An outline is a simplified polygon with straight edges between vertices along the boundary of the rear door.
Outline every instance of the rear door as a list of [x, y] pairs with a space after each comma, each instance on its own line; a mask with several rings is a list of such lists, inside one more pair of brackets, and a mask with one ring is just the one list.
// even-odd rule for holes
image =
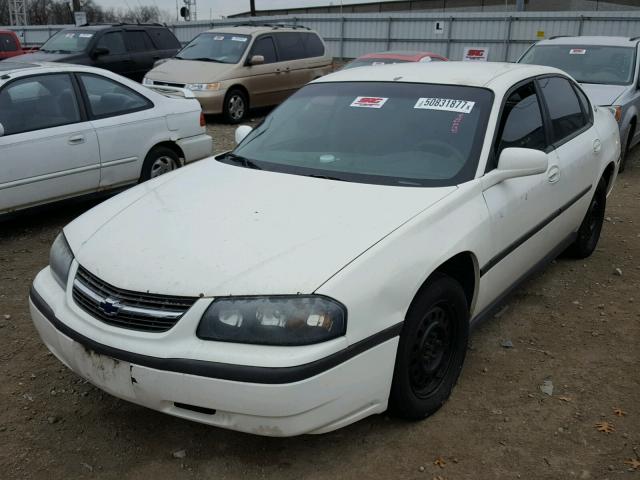
[[304, 68], [306, 52], [300, 36], [298, 32], [274, 32], [273, 36], [275, 40], [279, 60], [276, 72], [278, 75], [278, 80], [281, 84], [285, 98], [294, 93], [295, 91], [308, 82], [307, 77], [307, 73]]
[[149, 99], [121, 83], [97, 74], [79, 73], [77, 77], [85, 97], [91, 122], [97, 133], [100, 147], [101, 167], [100, 187], [108, 187], [129, 184], [137, 181], [140, 177], [142, 166], [148, 147], [147, 143], [156, 136], [158, 131], [167, 131], [166, 119], [158, 113]]
[[135, 80], [140, 82], [144, 76], [153, 66], [154, 62], [160, 58], [156, 51], [152, 41], [145, 30], [141, 29], [131, 30], [124, 30], [125, 41], [131, 62], [131, 66], [127, 76]]
[[70, 75], [65, 73], [57, 73], [20, 78], [3, 86], [0, 92], [0, 121], [4, 128], [4, 135], [0, 137], [0, 212], [27, 207], [54, 200], [90, 192], [98, 189], [100, 174], [100, 164], [98, 144], [96, 134], [78, 101], [79, 95]]
[[96, 43], [95, 48], [102, 48], [107, 49], [108, 53], [96, 56], [94, 62], [94, 66], [108, 70], [121, 75], [129, 77], [130, 72], [134, 70], [131, 59], [126, 47], [123, 30], [107, 31], [100, 37]]
[[[588, 192], [595, 188], [592, 179], [597, 178], [602, 146], [598, 133], [594, 127], [589, 102], [570, 80], [560, 76], [546, 76], [538, 79], [540, 90], [545, 102], [553, 138], [553, 145], [559, 157], [558, 174], [563, 180], [564, 187], [560, 193], [561, 204], [572, 218], [567, 226], [577, 226], [585, 212], [586, 206], [591, 196]], [[581, 202], [582, 208], [570, 208], [576, 202]], [[579, 94], [584, 97], [581, 102]]]

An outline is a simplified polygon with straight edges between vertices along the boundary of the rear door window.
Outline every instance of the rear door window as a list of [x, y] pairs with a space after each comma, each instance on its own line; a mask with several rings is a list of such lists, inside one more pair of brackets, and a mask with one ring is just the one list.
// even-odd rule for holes
[[554, 144], [558, 144], [579, 133], [588, 123], [575, 91], [567, 79], [559, 77], [545, 77], [538, 80], [543, 95], [548, 109], [553, 131], [553, 140]]
[[305, 48], [300, 35], [298, 32], [283, 32], [274, 34], [278, 50], [279, 60], [284, 61], [295, 60], [305, 58], [306, 56]]
[[303, 42], [305, 50], [306, 57], [317, 57], [325, 55], [325, 49], [323, 44], [317, 34], [310, 32], [303, 32], [299, 34]]
[[122, 32], [106, 32], [99, 40], [97, 46], [99, 48], [104, 48], [108, 49], [110, 55], [114, 55], [125, 54], [126, 50], [125, 43], [123, 37]]
[[127, 47], [130, 52], [142, 52], [147, 51], [154, 50], [154, 47], [149, 37], [146, 32], [142, 31], [126, 31], [125, 36]]
[[153, 104], [145, 97], [125, 86], [115, 81], [100, 76], [88, 74], [80, 74], [79, 76], [89, 102], [89, 110], [93, 117], [98, 118], [103, 118], [127, 114], [154, 107]]
[[151, 28], [146, 31], [150, 36], [157, 49], [163, 50], [178, 49], [181, 47], [179, 42], [172, 32], [165, 28], [161, 28]]
[[265, 64], [277, 62], [277, 57], [275, 47], [272, 36], [267, 36], [265, 37], [261, 37], [257, 39], [253, 47], [251, 55], [260, 55], [264, 57], [264, 62]]
[[0, 52], [13, 52], [18, 50], [18, 46], [15, 40], [12, 35], [0, 33]]
[[0, 119], [5, 131], [5, 135], [8, 135], [49, 128], [80, 122], [81, 116], [76, 95], [69, 74], [49, 74], [32, 76], [12, 82], [0, 91]]

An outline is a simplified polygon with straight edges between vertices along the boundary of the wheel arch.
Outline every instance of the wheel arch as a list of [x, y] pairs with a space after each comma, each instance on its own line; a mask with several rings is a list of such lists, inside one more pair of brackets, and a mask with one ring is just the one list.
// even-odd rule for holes
[[477, 258], [471, 251], [464, 251], [452, 256], [435, 268], [420, 287], [414, 296], [412, 303], [428, 285], [435, 274], [444, 274], [456, 280], [463, 288], [469, 309], [470, 315], [474, 309], [479, 283], [479, 266]]
[[225, 94], [225, 99], [228, 94], [233, 90], [239, 90], [243, 92], [246, 97], [248, 105], [247, 106], [247, 111], [250, 107], [251, 103], [251, 97], [249, 92], [247, 88], [243, 85], [239, 83], [235, 83], [237, 84], [234, 84], [228, 88], [226, 93]]
[[613, 183], [615, 178], [614, 174], [615, 170], [615, 166], [614, 162], [610, 162], [605, 168], [602, 174], [602, 178], [607, 182], [607, 195], [610, 193], [613, 187]]
[[161, 147], [165, 147], [170, 149], [175, 152], [178, 156], [180, 160], [181, 165], [179, 166], [184, 166], [184, 161], [185, 157], [184, 153], [177, 143], [169, 140], [165, 140], [167, 141], [162, 141], [155, 144], [148, 151], [147, 155], [156, 148]]

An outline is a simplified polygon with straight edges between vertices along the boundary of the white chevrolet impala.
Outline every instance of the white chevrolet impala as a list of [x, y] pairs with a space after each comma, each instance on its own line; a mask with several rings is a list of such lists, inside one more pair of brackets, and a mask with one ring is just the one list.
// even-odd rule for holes
[[117, 397], [183, 418], [240, 431], [277, 436], [328, 432], [389, 408], [402, 417], [419, 420], [435, 412], [448, 398], [463, 366], [470, 328], [485, 317], [528, 275], [563, 251], [578, 259], [590, 256], [598, 242], [607, 198], [617, 173], [620, 150], [617, 124], [610, 110], [593, 106], [577, 84], [558, 69], [526, 65], [442, 62], [352, 69], [326, 76], [301, 89], [253, 130], [240, 126], [235, 150], [146, 182], [92, 209], [65, 227], [51, 249], [50, 265], [37, 275], [30, 294], [31, 316], [46, 346], [70, 369]]
[[159, 93], [109, 71], [90, 67], [52, 63], [28, 63], [5, 61], [0, 63], [0, 220], [6, 214], [55, 201], [122, 188], [154, 177], [211, 154], [213, 141], [206, 133], [200, 105], [189, 91], [182, 94], [192, 98], [176, 98], [179, 90], [162, 87], [166, 94]]

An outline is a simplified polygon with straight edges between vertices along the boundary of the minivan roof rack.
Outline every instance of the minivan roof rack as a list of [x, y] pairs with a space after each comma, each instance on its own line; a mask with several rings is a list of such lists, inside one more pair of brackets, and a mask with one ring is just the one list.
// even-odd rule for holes
[[301, 29], [310, 30], [310, 28], [302, 25], [291, 24], [279, 23], [269, 23], [247, 22], [243, 22], [245, 23], [233, 24], [234, 27], [246, 26], [261, 27], [271, 27], [274, 29], [282, 28]]
[[570, 36], [568, 35], [556, 35], [549, 37], [548, 40], [558, 39], [559, 38], [565, 38]]
[[98, 22], [95, 23], [93, 22], [83, 24], [79, 26], [107, 26], [105, 27], [112, 26], [166, 26], [159, 23], [143, 23], [137, 22], [139, 23], [116, 22], [115, 23], [111, 22], [102, 23]]
[[630, 37], [629, 41], [630, 40], [631, 41], [635, 41], [640, 40], [640, 36], [633, 36], [635, 37]]

